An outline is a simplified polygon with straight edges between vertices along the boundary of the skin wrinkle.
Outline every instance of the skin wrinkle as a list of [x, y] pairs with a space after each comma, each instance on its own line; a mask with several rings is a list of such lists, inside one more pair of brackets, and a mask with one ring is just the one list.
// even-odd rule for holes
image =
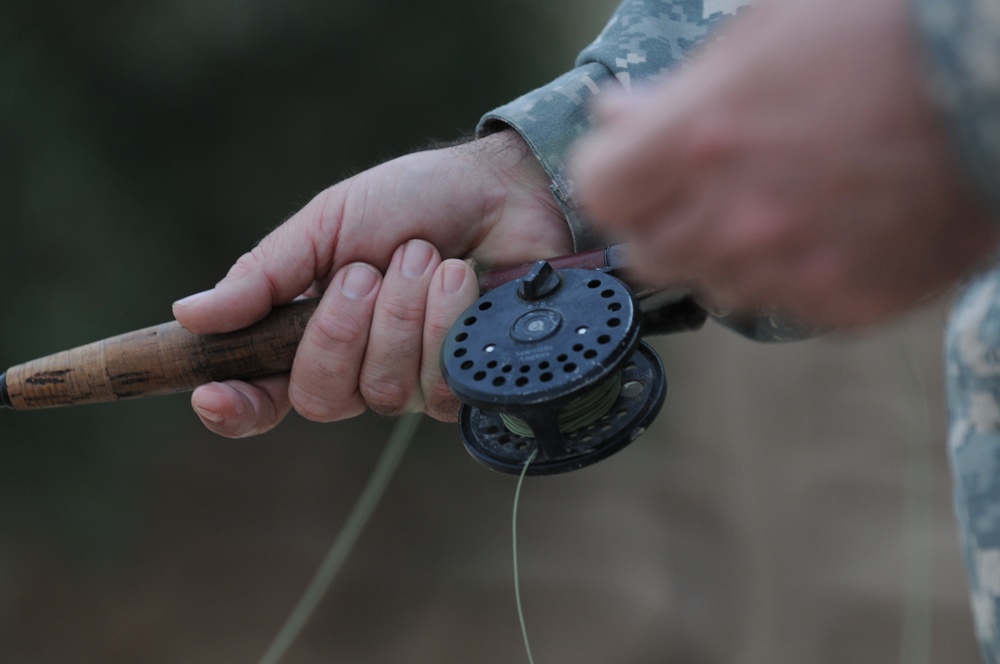
[[270, 301], [268, 304], [272, 306], [283, 301], [281, 290], [278, 280], [268, 271], [263, 255], [268, 251], [263, 245], [259, 245], [251, 251], [251, 258], [254, 260], [256, 268], [254, 272], [260, 274], [264, 280], [270, 295]]
[[336, 408], [340, 411], [335, 417], [329, 403], [325, 398], [308, 392], [297, 383], [292, 383], [289, 389], [289, 399], [297, 413], [307, 420], [320, 423], [325, 423], [355, 417], [365, 412], [366, 406], [358, 390], [338, 403]]
[[428, 306], [424, 324], [423, 343], [421, 349], [422, 358], [430, 358], [428, 362], [422, 361], [417, 382], [417, 393], [409, 407], [419, 407], [420, 399], [427, 414], [442, 421], [453, 422], [457, 420], [459, 405], [445, 383], [437, 357], [439, 349], [450, 330], [447, 322], [459, 315], [462, 301], [445, 293], [444, 282], [447, 271], [460, 270], [462, 274], [462, 281], [454, 293], [467, 293], [471, 299], [478, 291], [471, 269], [459, 259], [446, 259], [435, 271], [428, 294]]
[[[355, 388], [352, 392], [341, 399], [335, 404], [338, 412], [334, 414], [333, 406], [325, 396], [308, 389], [300, 381], [291, 383], [288, 389], [289, 402], [302, 417], [311, 421], [324, 423], [354, 417], [363, 413], [367, 408], [359, 389]], [[341, 362], [337, 369], [331, 370], [325, 368], [321, 370], [328, 383], [346, 383], [354, 378], [353, 372], [347, 372]]]
[[[332, 247], [337, 246], [342, 223], [346, 213], [346, 202], [347, 194], [337, 197], [336, 212], [331, 213], [332, 203], [334, 199], [333, 191], [338, 187], [334, 186], [328, 188], [321, 193], [322, 202], [319, 206], [319, 211], [307, 228], [314, 229], [308, 236], [313, 249], [312, 260], [317, 269], [312, 274], [329, 275], [333, 269], [332, 260], [322, 260], [323, 255], [333, 256]], [[344, 189], [349, 192], [355, 178], [352, 177], [344, 183]]]
[[[303, 284], [299, 293], [285, 292], [279, 284], [281, 279], [267, 271], [267, 263], [263, 255], [256, 260], [268, 282], [273, 305], [281, 303], [306, 291], [308, 285], [314, 283], [315, 275], [328, 273], [329, 269], [320, 269], [323, 263], [320, 259], [322, 243], [325, 235], [322, 231], [323, 217], [333, 189], [329, 188], [312, 199], [306, 208], [318, 210], [314, 213], [306, 215], [297, 222], [302, 225], [311, 250], [310, 252], [302, 255], [297, 261], [295, 283]], [[271, 234], [254, 249], [266, 253], [265, 243], [269, 248], [275, 241], [275, 234]], [[321, 229], [318, 233], [317, 226]]]
[[[408, 410], [419, 390], [417, 385], [410, 385], [408, 380], [398, 374], [398, 367], [393, 358], [398, 357], [398, 350], [409, 350], [408, 339], [419, 339], [424, 327], [424, 310], [427, 298], [414, 296], [412, 292], [397, 293], [393, 292], [388, 297], [380, 298], [378, 323], [393, 330], [398, 340], [390, 352], [366, 352], [361, 375], [360, 390], [370, 408], [380, 414], [400, 414]], [[410, 278], [402, 277], [410, 284], [419, 284], [430, 269], [436, 269], [440, 260], [435, 250], [422, 275]], [[393, 255], [390, 270], [391, 275], [401, 275], [401, 265], [407, 244]], [[422, 363], [422, 350], [419, 346], [415, 350], [417, 370]]]
[[[529, 156], [533, 157], [527, 149], [508, 139], [503, 144], [490, 149], [482, 146], [469, 150], [470, 157], [483, 163], [494, 177], [494, 191], [483, 195], [480, 213], [479, 233], [476, 237], [477, 244], [482, 244], [494, 231], [507, 209], [513, 190], [511, 185], [527, 187], [515, 173], [519, 173], [519, 168]], [[518, 155], [516, 160], [509, 164], [505, 161], [502, 166], [496, 165], [496, 156], [505, 155], [515, 151]], [[485, 181], [479, 178], [479, 191], [486, 191]], [[541, 201], [550, 204], [546, 199]], [[465, 177], [470, 177], [466, 171]]]
[[[354, 261], [361, 256], [369, 257], [366, 261], [381, 271], [386, 269], [392, 257], [392, 251], [374, 251], [374, 246], [386, 246], [384, 235], [392, 235], [393, 248], [417, 237], [379, 219], [380, 201], [384, 199], [392, 200], [394, 189], [386, 188], [385, 178], [373, 179], [365, 172], [352, 179], [344, 196], [344, 203], [342, 209], [343, 219], [356, 219], [360, 221], [346, 227], [355, 229], [353, 234], [345, 234], [343, 222], [336, 253], [339, 259], [333, 266], [332, 270], [339, 270], [348, 262]], [[393, 181], [412, 175], [410, 171], [411, 167], [406, 161], [406, 156], [396, 162], [397, 170], [400, 164], [405, 165], [399, 177], [390, 178]], [[377, 226], [377, 231], [372, 231], [371, 225]], [[386, 211], [391, 216], [394, 211]]]
[[360, 339], [367, 336], [365, 327], [353, 318], [345, 316], [327, 315], [321, 313], [318, 317], [314, 315], [310, 322], [316, 328], [309, 330], [320, 335], [327, 343], [318, 344], [309, 339], [309, 342], [319, 347], [323, 347], [355, 344]]
[[[509, 214], [517, 213], [514, 194], [528, 191], [531, 199], [537, 204], [528, 208], [536, 215], [539, 208], [548, 214], [561, 217], [562, 213], [547, 186], [539, 186], [530, 180], [545, 183], [549, 181], [548, 176], [531, 154], [527, 147], [509, 139], [503, 145], [491, 149], [481, 148], [474, 156], [486, 160], [485, 165], [490, 172], [495, 191], [482, 196], [483, 204], [480, 217], [481, 232], [475, 240], [480, 246], [493, 240], [501, 221]], [[545, 247], [561, 244], [550, 233], [551, 229], [543, 225], [534, 225], [521, 231], [522, 240], [530, 233], [537, 232], [536, 245]], [[489, 158], [502, 153], [515, 153], [517, 158], [501, 165]], [[566, 253], [572, 250], [572, 246], [566, 246], [549, 253]], [[524, 262], [524, 257], [520, 256], [502, 262]], [[480, 178], [481, 191], [485, 190], [485, 180]], [[560, 240], [568, 236], [560, 235]], [[472, 257], [478, 257], [475, 251]]]
[[[339, 289], [345, 265], [360, 261], [379, 271], [385, 271], [395, 250], [407, 240], [422, 239], [437, 247], [439, 256], [481, 256], [484, 263], [501, 264], [569, 251], [569, 230], [548, 188], [549, 179], [524, 149], [515, 149], [521, 139], [512, 131], [507, 135], [477, 139], [475, 149], [461, 147], [415, 153], [382, 164], [319, 193], [305, 208], [269, 234], [260, 248], [244, 256], [232, 272], [262, 272], [233, 289], [218, 289], [177, 310], [178, 320], [198, 322], [206, 332], [215, 331], [229, 319], [247, 319], [262, 301], [274, 299], [273, 280], [280, 279], [288, 301], [305, 292], [323, 293], [321, 304], [307, 328], [291, 373], [267, 388], [261, 380], [194, 392], [193, 403], [223, 417], [223, 423], [205, 419], [206, 427], [224, 435], [262, 432], [273, 427], [292, 407], [309, 420], [328, 421], [360, 415], [368, 406], [366, 400], [390, 399], [397, 403], [375, 406], [384, 413], [391, 406], [419, 407], [426, 391], [433, 405], [424, 407], [430, 415], [452, 421], [458, 407], [434, 365], [446, 331], [436, 331], [420, 317], [416, 334], [396, 318], [414, 317], [391, 298], [404, 298], [403, 306], [416, 301], [401, 294], [408, 291], [395, 266], [372, 294], [360, 300], [348, 299]], [[450, 322], [475, 299], [477, 288], [468, 266], [457, 261], [464, 274], [459, 290], [444, 291], [441, 272], [424, 273], [417, 288], [426, 294], [426, 316]], [[388, 386], [374, 363], [384, 363], [412, 398], [380, 395]], [[399, 346], [398, 336], [413, 337], [418, 347]], [[245, 406], [242, 415], [231, 410], [234, 402]], [[306, 281], [302, 279], [304, 266], [314, 268]], [[355, 337], [353, 342], [337, 345], [334, 340]], [[266, 415], [266, 404], [274, 405], [275, 416]], [[343, 325], [360, 326], [345, 331]]]
[[[331, 270], [338, 271], [350, 263], [357, 261], [362, 256], [366, 257], [365, 262], [373, 266], [381, 272], [385, 269], [391, 256], [374, 255], [370, 248], [372, 241], [376, 239], [370, 227], [370, 201], [373, 197], [371, 184], [365, 174], [360, 174], [348, 182], [343, 196], [338, 242], [333, 253], [335, 257]], [[349, 225], [344, 223], [349, 219], [356, 219], [360, 221]], [[354, 234], [347, 231], [350, 227], [354, 227]]]
[[[357, 256], [366, 255], [364, 238], [356, 237], [360, 233], [365, 235], [366, 226], [364, 222], [354, 224], [355, 230], [354, 234], [347, 232], [343, 222], [348, 219], [355, 219], [364, 220], [367, 208], [367, 202], [369, 195], [369, 185], [363, 174], [353, 178], [348, 182], [341, 207], [340, 229], [336, 251], [332, 253], [334, 259], [331, 269], [337, 272]], [[376, 261], [368, 261], [374, 265]]]
[[[235, 433], [239, 437], [245, 437], [251, 435], [259, 427], [261, 423], [268, 423], [274, 420], [274, 406], [266, 399], [262, 399], [253, 393], [244, 392], [240, 392], [241, 397], [246, 409], [255, 414], [256, 420], [245, 425], [239, 427]], [[238, 408], [237, 413], [243, 412]]]
[[444, 422], [457, 422], [460, 405], [442, 380], [437, 382], [428, 390], [421, 389], [420, 394], [424, 407], [429, 416]]
[[[332, 384], [348, 385], [355, 379], [356, 369], [351, 363], [343, 360], [332, 362], [328, 353], [323, 353], [324, 349], [332, 347], [351, 347], [368, 342], [368, 327], [352, 317], [326, 314], [321, 307], [310, 321], [308, 330], [297, 353], [297, 357], [304, 353], [315, 352], [315, 348], [325, 356], [327, 364], [310, 366], [308, 370], [321, 374], [324, 386]], [[297, 411], [308, 420], [323, 422], [355, 416], [365, 410], [364, 402], [357, 386], [342, 400], [335, 404], [330, 404], [322, 389], [316, 389], [315, 385], [304, 385], [302, 380], [293, 380], [289, 389], [289, 399]], [[293, 378], [300, 373], [296, 366], [293, 370]], [[379, 287], [377, 283], [372, 292], [376, 294]], [[322, 337], [318, 342], [315, 338], [316, 334]], [[339, 412], [334, 416], [334, 407]], [[369, 294], [369, 299], [375, 295]]]
[[388, 317], [380, 322], [391, 326], [394, 331], [405, 334], [414, 334], [422, 330], [423, 322], [423, 307], [421, 302], [416, 301], [410, 297], [394, 295], [379, 301], [379, 306]]
[[[312, 262], [317, 267], [311, 276], [312, 284], [303, 294], [310, 297], [318, 297], [327, 289], [334, 276], [334, 267], [332, 259], [323, 261], [324, 250], [331, 257], [335, 255], [333, 248], [337, 246], [340, 240], [340, 231], [346, 210], [346, 199], [356, 175], [336, 185], [328, 187], [314, 198], [311, 204], [315, 204], [319, 199], [318, 211], [307, 225], [306, 235], [312, 250]], [[332, 214], [333, 201], [336, 201], [336, 212]], [[338, 192], [342, 189], [346, 191], [342, 196]]]
[[[412, 400], [415, 390], [412, 391], [398, 380], [380, 380], [369, 378], [365, 374], [359, 385], [360, 391], [363, 396], [368, 407], [377, 414], [389, 417], [407, 412], [406, 405]], [[402, 407], [396, 404], [404, 404]]]
[[[473, 148], [470, 142], [462, 153], [467, 163], [460, 168], [457, 162], [452, 164], [452, 168], [459, 168], [460, 178], [481, 193], [478, 213], [467, 226], [469, 230], [469, 244], [480, 245], [488, 238], [501, 218], [509, 191], [503, 185], [510, 180], [505, 169], [492, 168], [491, 172], [496, 178], [492, 192], [487, 186], [486, 180], [481, 177], [473, 178], [472, 172], [478, 173], [481, 166], [482, 154], [486, 149], [482, 147]], [[461, 186], [461, 182], [455, 184], [454, 190], [458, 190]], [[485, 160], [486, 166], [492, 166], [493, 161]], [[447, 259], [458, 257], [453, 255], [446, 255]]]
[[[464, 196], [470, 187], [476, 186], [481, 192], [483, 188], [481, 181], [473, 179], [470, 173], [472, 169], [467, 165], [456, 160], [448, 164], [447, 169], [440, 177], [445, 182], [451, 183], [450, 189], [454, 192], [452, 200], [459, 200], [460, 196]], [[482, 225], [471, 218], [466, 228], [473, 238], [477, 238], [477, 227]], [[480, 205], [481, 211], [480, 219], [485, 218], [485, 209], [487, 204], [484, 199]], [[452, 210], [459, 210], [452, 203]], [[449, 258], [454, 256], [445, 254]]]

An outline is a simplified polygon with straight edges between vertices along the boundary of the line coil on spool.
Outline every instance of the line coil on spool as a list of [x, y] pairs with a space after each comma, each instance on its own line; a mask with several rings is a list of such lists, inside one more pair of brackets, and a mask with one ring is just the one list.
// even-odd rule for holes
[[639, 436], [658, 413], [665, 396], [666, 384], [662, 365], [653, 350], [640, 341], [640, 312], [630, 288], [614, 277], [601, 271], [572, 269], [557, 271], [541, 260], [526, 277], [491, 290], [466, 310], [450, 331], [441, 353], [445, 381], [463, 404], [460, 415], [460, 429], [465, 446], [475, 458], [492, 469], [517, 475], [535, 450], [539, 451], [527, 474], [540, 475], [564, 472], [587, 466], [618, 451]]

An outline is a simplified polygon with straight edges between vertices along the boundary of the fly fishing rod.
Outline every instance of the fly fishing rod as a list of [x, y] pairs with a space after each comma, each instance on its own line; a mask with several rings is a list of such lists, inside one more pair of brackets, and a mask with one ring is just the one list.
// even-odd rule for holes
[[[640, 340], [640, 336], [698, 329], [708, 316], [685, 288], [665, 289], [642, 286], [628, 278], [624, 247], [617, 245], [528, 264], [479, 272], [480, 297], [456, 322], [441, 351], [445, 381], [461, 401], [460, 428], [467, 450], [489, 468], [517, 474], [537, 449], [529, 474], [550, 474], [576, 469], [603, 459], [637, 438], [659, 412], [667, 388], [663, 368], [655, 352]], [[267, 317], [245, 329], [223, 334], [193, 334], [174, 321], [131, 332], [19, 364], [0, 374], [0, 405], [15, 411], [105, 402], [190, 391], [201, 384], [230, 379], [250, 379], [288, 371], [307, 323], [319, 301], [305, 299], [275, 307]]]

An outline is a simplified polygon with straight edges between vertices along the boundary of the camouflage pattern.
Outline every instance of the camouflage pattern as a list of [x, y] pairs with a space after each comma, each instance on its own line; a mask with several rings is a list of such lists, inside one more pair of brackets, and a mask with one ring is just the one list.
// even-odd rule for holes
[[[483, 135], [510, 126], [520, 132], [552, 179], [552, 192], [567, 217], [577, 252], [603, 245], [603, 239], [594, 233], [573, 204], [572, 185], [565, 172], [566, 155], [573, 142], [593, 127], [593, 119], [588, 109], [594, 97], [609, 86], [631, 90], [634, 84], [655, 83], [684, 61], [693, 49], [706, 41], [720, 22], [750, 4], [748, 0], [624, 0], [600, 35], [579, 54], [574, 69], [548, 84], [486, 114], [479, 123], [476, 134]], [[743, 316], [712, 316], [720, 323], [749, 338], [770, 342], [798, 340], [815, 336], [815, 332], [787, 318], [770, 312], [754, 318]]]
[[963, 541], [971, 588], [973, 614], [985, 661], [991, 664], [1000, 662], [1000, 527], [1000, 266], [981, 275], [967, 285], [957, 302], [950, 322], [946, 348], [948, 396], [951, 420], [949, 435], [949, 451], [954, 478], [954, 503]]
[[[971, 281], [957, 301], [949, 328], [946, 353], [950, 416], [949, 449], [953, 472], [955, 511], [960, 525], [971, 589], [973, 614], [984, 660], [990, 664], [1000, 664], [1000, 267], [995, 267]], [[917, 24], [927, 53], [928, 89], [954, 139], [961, 164], [969, 180], [992, 211], [1000, 211], [1000, 37], [1000, 3], [990, 0], [915, 0]]]
[[655, 82], [680, 63], [693, 48], [704, 41], [713, 27], [725, 16], [748, 4], [748, 0], [624, 0], [600, 35], [578, 57], [574, 69], [553, 81], [485, 115], [476, 130], [480, 136], [510, 125], [520, 132], [552, 178], [552, 190], [567, 216], [578, 251], [599, 246], [600, 242], [577, 212], [572, 202], [572, 189], [565, 172], [566, 153], [573, 142], [592, 127], [593, 120], [588, 110], [592, 99], [604, 88], [614, 85], [629, 89], [638, 81]]
[[971, 182], [993, 210], [1000, 210], [1000, 117], [996, 111], [1000, 106], [1000, 4], [993, 0], [915, 0], [917, 21], [925, 47], [930, 93], [940, 109], [958, 148], [959, 155]]
[[[572, 205], [572, 189], [565, 172], [565, 156], [571, 144], [593, 126], [588, 103], [608, 85], [629, 89], [640, 81], [656, 82], [685, 59], [694, 47], [706, 40], [717, 22], [749, 2], [742, 0], [624, 0], [601, 35], [578, 56], [576, 68], [547, 85], [485, 115], [477, 130], [482, 135], [510, 125], [522, 134], [552, 178], [552, 190], [565, 211], [579, 251], [601, 243]], [[950, 416], [949, 448], [955, 484], [954, 497], [972, 589], [972, 606], [985, 663], [1000, 664], [1000, 263], [970, 282], [956, 303], [947, 338], [947, 373]], [[915, 24], [926, 55], [928, 91], [955, 139], [961, 167], [992, 210], [1000, 211], [1000, 92], [1000, 3], [995, 0], [914, 0]], [[720, 321], [740, 333], [759, 340], [787, 340], [809, 336], [802, 328], [770, 314], [753, 319]]]

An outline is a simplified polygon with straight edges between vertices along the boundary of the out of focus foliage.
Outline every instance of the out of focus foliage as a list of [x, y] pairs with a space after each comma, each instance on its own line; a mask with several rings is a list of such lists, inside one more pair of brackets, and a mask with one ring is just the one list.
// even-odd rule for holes
[[[7, 300], [27, 300], [11, 313], [29, 313], [28, 324], [4, 325], [4, 353], [37, 350], [39, 342], [66, 338], [53, 327], [71, 327], [83, 336], [104, 331], [120, 310], [129, 312], [122, 320], [135, 321], [135, 311], [164, 312], [168, 299], [212, 282], [231, 258], [319, 190], [351, 171], [414, 148], [427, 139], [452, 138], [472, 127], [480, 113], [546, 79], [530, 69], [550, 29], [531, 2], [469, 3], [455, 0], [348, 2], [249, 0], [244, 2], [153, 0], [144, 2], [22, 3], [6, 9], [0, 27], [0, 145], [4, 228], [2, 250]], [[568, 64], [566, 54], [550, 63], [552, 73]]]

